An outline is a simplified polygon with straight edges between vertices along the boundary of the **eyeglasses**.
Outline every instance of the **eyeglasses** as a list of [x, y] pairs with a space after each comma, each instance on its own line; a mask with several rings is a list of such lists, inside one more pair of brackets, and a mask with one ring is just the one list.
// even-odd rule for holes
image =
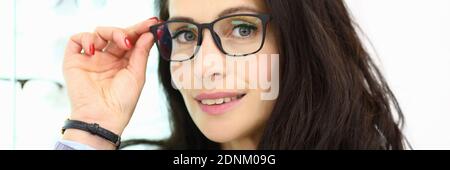
[[150, 30], [154, 36], [157, 47], [162, 58], [168, 61], [175, 62], [180, 62], [193, 59], [199, 50], [202, 43], [204, 29], [209, 29], [212, 37], [217, 47], [223, 54], [234, 57], [240, 57], [254, 54], [260, 51], [264, 44], [267, 24], [270, 19], [270, 15], [266, 14], [238, 14], [219, 18], [210, 23], [199, 24], [194, 22], [182, 20], [172, 20], [155, 25], [150, 27]]

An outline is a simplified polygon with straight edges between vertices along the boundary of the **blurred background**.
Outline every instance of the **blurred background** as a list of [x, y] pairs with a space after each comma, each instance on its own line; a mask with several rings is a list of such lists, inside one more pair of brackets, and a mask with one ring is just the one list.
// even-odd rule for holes
[[[125, 27], [149, 18], [155, 16], [153, 0], [0, 0], [0, 38], [0, 149], [53, 149], [56, 141], [60, 139], [60, 128], [70, 113], [69, 103], [61, 71], [63, 54], [66, 43], [71, 35], [80, 32], [92, 31], [98, 26], [110, 26]], [[406, 125], [404, 131], [414, 149], [450, 149], [450, 4], [449, 0], [345, 0], [355, 19], [364, 32], [361, 34], [367, 46], [376, 49], [371, 51], [400, 103], [406, 118]], [[123, 139], [141, 138], [156, 139], [167, 138], [170, 134], [170, 130], [164, 98], [157, 79], [156, 70], [158, 60], [155, 48], [151, 52], [147, 72], [147, 81], [133, 117], [123, 135]], [[130, 149], [150, 149], [143, 146]]]

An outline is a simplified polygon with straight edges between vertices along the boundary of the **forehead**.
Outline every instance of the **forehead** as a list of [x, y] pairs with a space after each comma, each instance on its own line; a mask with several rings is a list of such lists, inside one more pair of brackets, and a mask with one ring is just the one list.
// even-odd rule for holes
[[236, 14], [239, 13], [263, 13], [267, 11], [264, 0], [169, 0], [169, 8], [170, 18], [176, 18], [180, 17], [193, 19], [196, 22], [203, 23], [210, 22], [224, 15]]

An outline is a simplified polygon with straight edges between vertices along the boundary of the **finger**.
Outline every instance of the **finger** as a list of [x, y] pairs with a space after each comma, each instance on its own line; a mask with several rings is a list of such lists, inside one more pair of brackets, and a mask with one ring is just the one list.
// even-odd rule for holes
[[75, 53], [79, 54], [82, 50], [83, 51], [89, 55], [91, 55], [95, 52], [93, 48], [93, 41], [94, 43], [93, 37], [91, 33], [80, 33], [71, 37], [71, 39], [68, 45], [68, 49], [72, 54]]
[[[147, 20], [141, 22], [125, 29], [127, 36], [128, 37], [131, 44], [131, 45], [135, 43], [140, 36], [141, 35], [144, 33], [149, 32], [149, 27], [153, 25], [158, 23], [159, 21], [157, 17], [154, 17]], [[122, 56], [127, 51], [122, 50], [116, 46], [118, 45], [114, 43], [110, 43], [105, 49], [105, 52], [108, 52], [113, 54], [117, 56]]]
[[72, 66], [77, 65], [84, 60], [88, 60], [90, 59], [85, 56], [90, 54], [82, 55], [81, 53], [82, 50], [87, 51], [83, 49], [82, 40], [85, 35], [90, 33], [79, 33], [74, 35], [70, 38], [70, 39], [66, 47], [64, 56], [63, 65], [63, 73], [66, 74], [67, 68], [74, 67]]
[[110, 41], [102, 50], [104, 52], [109, 53], [115, 56], [120, 57], [118, 56], [123, 56], [126, 51], [118, 46], [116, 43]]
[[105, 45], [106, 43], [107, 42], [97, 36], [96, 34], [90, 33], [86, 33], [81, 35], [81, 45], [82, 45], [85, 52], [89, 56], [93, 56], [95, 55], [96, 47], [106, 46]]
[[129, 61], [128, 69], [135, 74], [138, 78], [143, 80], [145, 79], [145, 75], [147, 63], [149, 55], [149, 53], [154, 43], [154, 38], [152, 34], [150, 33], [143, 33], [137, 41], [135, 47], [131, 53], [131, 55]]
[[78, 33], [80, 34], [73, 35], [70, 39], [66, 47], [65, 52], [65, 56], [73, 55], [74, 54], [78, 54], [80, 53], [82, 49], [81, 42], [81, 34], [84, 34], [82, 33]]
[[101, 51], [111, 42], [109, 42], [105, 40], [97, 34], [95, 33], [92, 34], [93, 38], [93, 42], [95, 50]]
[[136, 42], [141, 35], [147, 32], [149, 32], [149, 27], [158, 23], [159, 23], [159, 19], [157, 17], [153, 17], [151, 18], [134, 25], [129, 27], [125, 29], [127, 33], [128, 36], [132, 42], [132, 43]]
[[117, 45], [114, 47], [124, 51], [130, 49], [131, 47], [131, 43], [128, 37], [127, 36], [126, 32], [124, 29], [112, 27], [97, 27], [95, 31], [95, 32], [98, 36], [99, 37], [105, 41], [115, 44]]

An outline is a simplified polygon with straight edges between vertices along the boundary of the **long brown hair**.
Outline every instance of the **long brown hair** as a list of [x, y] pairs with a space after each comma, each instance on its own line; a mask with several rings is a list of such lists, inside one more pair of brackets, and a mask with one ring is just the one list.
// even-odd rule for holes
[[[355, 24], [352, 20], [343, 0], [264, 0], [272, 18], [271, 23], [277, 33], [279, 40], [278, 44], [282, 60], [281, 71], [280, 93], [259, 143], [258, 149], [405, 149], [404, 137], [400, 129], [403, 122], [403, 114], [396, 99], [379, 70], [373, 62], [357, 34]], [[190, 117], [180, 92], [172, 87], [168, 61], [159, 60], [159, 77], [168, 101], [172, 132], [169, 139], [158, 141], [136, 140], [125, 142], [124, 147], [133, 144], [144, 143], [161, 145], [163, 149], [220, 149], [220, 144], [208, 140], [196, 126]], [[157, 0], [161, 19], [167, 20], [169, 16], [167, 0]], [[393, 117], [395, 113], [398, 118], [397, 123]]]

